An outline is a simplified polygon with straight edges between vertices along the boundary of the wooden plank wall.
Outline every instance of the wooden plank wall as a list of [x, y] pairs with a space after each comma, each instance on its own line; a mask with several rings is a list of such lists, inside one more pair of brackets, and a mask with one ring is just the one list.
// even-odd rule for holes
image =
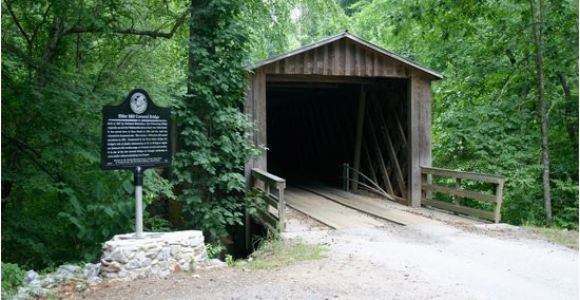
[[421, 166], [429, 167], [432, 165], [431, 136], [431, 82], [416, 72], [410, 79], [409, 90], [408, 108], [407, 112], [408, 116], [408, 160], [409, 164], [408, 179], [408, 204], [413, 207], [420, 207], [422, 195], [421, 182], [422, 178], [421, 173]]
[[387, 77], [406, 78], [411, 76], [412, 70], [409, 66], [377, 52], [369, 48], [362, 45], [356, 44], [347, 39], [341, 39], [334, 42], [289, 57], [267, 65], [258, 69], [263, 69], [266, 74], [314, 75], [345, 76], [374, 77]]
[[[250, 116], [252, 121], [255, 125], [255, 131], [253, 134], [253, 142], [255, 146], [267, 146], [267, 130], [266, 93], [266, 75], [262, 69], [257, 69], [254, 73], [250, 75], [244, 106], [244, 112]], [[267, 153], [265, 150], [261, 156], [248, 162], [245, 167], [245, 171], [246, 179], [249, 179], [251, 168], [258, 168], [267, 171]]]

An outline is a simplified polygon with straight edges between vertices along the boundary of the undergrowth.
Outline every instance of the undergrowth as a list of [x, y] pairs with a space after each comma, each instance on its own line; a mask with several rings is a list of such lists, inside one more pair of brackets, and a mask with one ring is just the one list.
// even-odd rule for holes
[[550, 241], [554, 243], [578, 250], [579, 248], [579, 238], [578, 231], [565, 229], [554, 227], [543, 227], [531, 226], [527, 225], [526, 228]]
[[19, 286], [21, 285], [25, 275], [25, 271], [20, 268], [17, 264], [7, 263], [2, 262], [1, 265], [1, 299], [10, 299], [16, 292]]
[[272, 240], [266, 242], [246, 260], [236, 261], [234, 266], [247, 269], [269, 269], [287, 266], [297, 262], [309, 260], [316, 260], [326, 258], [328, 249], [324, 245], [318, 244], [308, 244], [298, 240], [292, 241]]

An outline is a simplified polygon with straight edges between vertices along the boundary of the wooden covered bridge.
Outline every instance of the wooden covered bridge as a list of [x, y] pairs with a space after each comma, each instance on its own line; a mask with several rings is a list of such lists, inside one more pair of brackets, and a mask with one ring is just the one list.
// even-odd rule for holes
[[[432, 168], [431, 116], [432, 98], [431, 83], [442, 78], [441, 74], [395, 54], [349, 33], [344, 32], [280, 56], [268, 59], [251, 67], [248, 92], [245, 101], [245, 112], [250, 115], [255, 123], [257, 131], [254, 135], [254, 143], [269, 148], [259, 158], [248, 162], [245, 171], [251, 187], [260, 191], [273, 212], [265, 217], [265, 223], [284, 225], [284, 191], [287, 185], [323, 195], [331, 190], [336, 194], [339, 189], [356, 193], [364, 190], [413, 207], [428, 205], [473, 215], [498, 222], [503, 177]], [[489, 182], [498, 186], [496, 193], [484, 194], [466, 190], [462, 186], [462, 179]], [[495, 203], [495, 207], [488, 211], [461, 205], [463, 197]], [[453, 187], [432, 184], [433, 175], [455, 178]], [[455, 203], [433, 200], [431, 196], [434, 192], [452, 194]], [[287, 190], [289, 203], [291, 194], [296, 198], [295, 191]]]

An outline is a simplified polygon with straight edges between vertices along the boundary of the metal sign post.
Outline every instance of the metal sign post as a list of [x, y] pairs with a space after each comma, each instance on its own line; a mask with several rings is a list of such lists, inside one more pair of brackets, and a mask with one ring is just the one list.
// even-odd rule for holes
[[136, 202], [136, 222], [135, 226], [136, 234], [136, 238], [143, 238], [143, 207], [142, 203], [143, 181], [143, 171], [141, 166], [137, 166], [134, 171], [135, 198]]
[[147, 92], [141, 89], [132, 90], [121, 105], [103, 107], [102, 141], [101, 156], [101, 166], [103, 170], [124, 169], [133, 170], [134, 176], [136, 211], [135, 228], [136, 238], [143, 238], [143, 203], [142, 199], [143, 189], [143, 173], [146, 168], [159, 167], [166, 167], [171, 165], [171, 112], [169, 108], [159, 107], [153, 103]]

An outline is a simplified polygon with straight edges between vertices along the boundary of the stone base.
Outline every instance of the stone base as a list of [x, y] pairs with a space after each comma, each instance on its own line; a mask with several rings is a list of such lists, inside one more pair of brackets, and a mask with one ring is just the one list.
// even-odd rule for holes
[[112, 240], [105, 243], [101, 260], [101, 277], [108, 279], [133, 280], [140, 278], [163, 278], [173, 272], [182, 271], [193, 271], [196, 267], [208, 264], [208, 260], [202, 231], [182, 231], [162, 233], [143, 233], [143, 238], [137, 239], [134, 233], [114, 236]]

